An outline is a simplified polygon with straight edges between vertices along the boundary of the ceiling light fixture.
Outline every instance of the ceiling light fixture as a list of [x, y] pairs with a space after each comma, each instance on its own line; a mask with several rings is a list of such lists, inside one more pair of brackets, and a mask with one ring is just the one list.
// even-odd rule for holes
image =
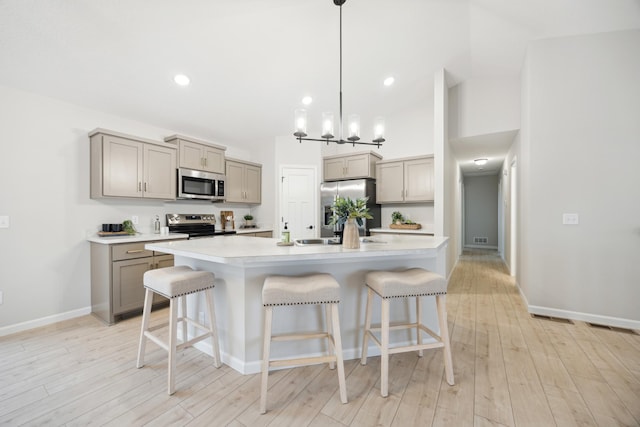
[[477, 158], [479, 159], [475, 159], [474, 162], [477, 166], [481, 166], [485, 165], [488, 161], [488, 159], [486, 158]]
[[303, 141], [318, 141], [327, 143], [332, 142], [339, 144], [351, 143], [355, 147], [356, 144], [363, 145], [374, 145], [379, 148], [385, 140], [384, 137], [384, 121], [380, 116], [374, 120], [374, 138], [372, 142], [360, 142], [360, 117], [354, 113], [348, 116], [348, 135], [347, 140], [343, 139], [342, 88], [342, 6], [347, 0], [333, 0], [333, 4], [340, 7], [340, 63], [339, 119], [338, 139], [334, 139], [334, 117], [333, 113], [329, 112], [322, 113], [322, 130], [321, 139], [307, 138], [307, 117], [306, 110], [302, 109], [295, 109], [294, 125], [295, 129], [294, 135], [300, 143]]
[[385, 86], [389, 86], [393, 85], [393, 84], [395, 80], [393, 76], [390, 76], [384, 79], [383, 83]]
[[182, 86], [186, 86], [190, 84], [190, 80], [189, 77], [183, 74], [178, 74], [174, 76], [174, 82], [179, 85]]
[[302, 103], [305, 105], [309, 105], [311, 104], [313, 100], [311, 96], [306, 96], [302, 98]]

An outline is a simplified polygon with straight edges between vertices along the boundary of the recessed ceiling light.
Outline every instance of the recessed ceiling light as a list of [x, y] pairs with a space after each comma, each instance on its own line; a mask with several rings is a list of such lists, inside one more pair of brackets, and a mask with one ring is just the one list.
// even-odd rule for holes
[[478, 158], [480, 159], [475, 159], [474, 162], [476, 165], [481, 166], [485, 165], [488, 161], [488, 159], [486, 158]]
[[309, 105], [311, 104], [313, 100], [311, 96], [306, 96], [302, 98], [302, 103], [305, 105]]
[[385, 79], [383, 82], [384, 85], [387, 86], [391, 86], [394, 82], [395, 81], [394, 77], [391, 76], [386, 78]]
[[174, 78], [174, 82], [179, 85], [182, 86], [186, 86], [190, 84], [190, 80], [189, 77], [183, 74], [177, 74]]

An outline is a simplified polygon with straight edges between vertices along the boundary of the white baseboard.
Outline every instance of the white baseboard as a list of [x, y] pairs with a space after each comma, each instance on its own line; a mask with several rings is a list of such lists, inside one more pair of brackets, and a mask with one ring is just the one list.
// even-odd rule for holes
[[560, 318], [582, 321], [597, 324], [622, 328], [640, 330], [640, 321], [628, 319], [605, 316], [594, 314], [570, 311], [545, 307], [528, 305], [528, 309], [529, 313]]
[[91, 306], [90, 306], [70, 311], [32, 320], [2, 327], [0, 327], [0, 337], [24, 331], [31, 329], [48, 325], [66, 320], [87, 315], [91, 313]]
[[464, 249], [483, 249], [498, 250], [498, 246], [486, 245], [464, 244]]

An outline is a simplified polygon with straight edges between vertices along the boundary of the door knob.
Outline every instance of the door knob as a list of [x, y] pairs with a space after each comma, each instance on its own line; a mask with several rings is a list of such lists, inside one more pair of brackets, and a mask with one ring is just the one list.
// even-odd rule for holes
[[311, 226], [305, 227], [308, 229], [313, 229], [313, 225], [309, 225]]

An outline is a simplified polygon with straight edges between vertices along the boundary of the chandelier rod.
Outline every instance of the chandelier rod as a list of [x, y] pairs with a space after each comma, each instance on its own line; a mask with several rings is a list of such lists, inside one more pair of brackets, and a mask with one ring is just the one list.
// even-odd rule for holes
[[335, 5], [339, 6], [339, 57], [339, 138], [337, 139], [326, 138], [320, 139], [306, 137], [306, 133], [302, 131], [297, 131], [293, 134], [299, 142], [306, 141], [316, 141], [329, 143], [330, 142], [341, 144], [349, 143], [355, 147], [355, 145], [373, 145], [379, 148], [385, 140], [383, 137], [378, 138], [371, 142], [358, 141], [359, 139], [356, 135], [355, 139], [343, 140], [343, 104], [342, 81], [343, 50], [342, 47], [342, 5], [348, 0], [333, 0]]
[[343, 56], [342, 51], [342, 6], [344, 2], [339, 5], [340, 12], [339, 27], [339, 51], [340, 55], [339, 66], [339, 119], [339, 141], [343, 141], [343, 115], [342, 92], [342, 60]]

